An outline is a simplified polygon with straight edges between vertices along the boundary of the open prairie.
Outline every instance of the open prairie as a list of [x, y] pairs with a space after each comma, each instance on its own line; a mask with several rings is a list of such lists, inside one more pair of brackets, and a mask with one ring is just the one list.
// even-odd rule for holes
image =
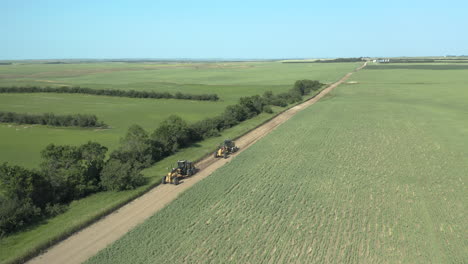
[[299, 113], [273, 132], [236, 157], [226, 165], [182, 194], [179, 198], [90, 260], [87, 263], [226, 263], [468, 263], [466, 240], [468, 227], [466, 219], [468, 156], [468, 118], [466, 78], [466, 66], [443, 65], [393, 64], [389, 65], [370, 65], [318, 103]]
[[82, 144], [90, 140], [96, 141], [113, 150], [130, 125], [137, 124], [150, 131], [155, 129], [160, 122], [172, 114], [177, 114], [187, 121], [192, 122], [220, 114], [226, 106], [235, 104], [241, 96], [262, 95], [265, 91], [284, 92], [291, 88], [294, 82], [299, 79], [315, 79], [327, 83], [335, 81], [358, 65], [354, 63], [342, 63], [330, 65], [312, 64], [284, 64], [280, 62], [194, 63], [173, 63], [159, 64], [137, 63], [113, 63], [43, 64], [16, 64], [0, 66], [0, 87], [11, 86], [78, 86], [102, 89], [142, 90], [173, 93], [178, 92], [197, 94], [214, 93], [219, 95], [220, 100], [216, 102], [207, 102], [170, 99], [142, 99], [70, 94], [0, 94], [0, 111], [8, 111], [24, 113], [45, 113], [64, 114], [82, 113], [93, 114], [112, 128], [103, 130], [66, 128], [56, 128], [41, 126], [0, 124], [0, 137], [9, 139], [0, 141], [0, 160], [36, 168], [40, 159], [40, 151], [50, 143], [74, 145]]

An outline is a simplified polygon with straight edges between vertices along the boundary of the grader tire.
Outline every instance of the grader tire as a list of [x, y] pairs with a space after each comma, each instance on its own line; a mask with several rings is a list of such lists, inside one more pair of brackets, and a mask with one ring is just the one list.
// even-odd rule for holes
[[174, 186], [175, 185], [178, 185], [179, 184], [179, 180], [176, 176], [173, 181]]
[[161, 183], [164, 184], [166, 184], [166, 176], [163, 176], [162, 179]]

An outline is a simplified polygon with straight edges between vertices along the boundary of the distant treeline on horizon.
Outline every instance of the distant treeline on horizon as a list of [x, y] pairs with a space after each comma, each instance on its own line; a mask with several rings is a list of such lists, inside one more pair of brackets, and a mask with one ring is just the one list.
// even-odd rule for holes
[[285, 61], [282, 63], [329, 63], [348, 62], [359, 62], [365, 60], [361, 57], [357, 58], [344, 58], [328, 59], [310, 60], [309, 61], [305, 60], [301, 61], [302, 60], [292, 61]]
[[396, 59], [400, 59], [419, 60], [428, 59], [441, 60], [445, 59], [452, 60], [468, 60], [468, 55], [445, 55], [443, 56], [406, 57], [361, 57], [339, 58], [321, 59], [311, 60], [311, 58], [290, 58], [258, 59], [238, 59], [234, 58], [228, 59], [217, 58], [205, 59], [195, 59], [185, 58], [161, 59], [140, 58], [134, 59], [61, 59], [35, 59], [13, 60], [0, 60], [0, 65], [10, 65], [15, 64], [15, 62], [27, 63], [50, 64], [68, 64], [91, 63], [102, 63], [106, 62], [127, 63], [205, 63], [228, 62], [257, 62], [261, 61], [266, 62], [271, 62], [280, 61], [283, 63], [320, 63], [343, 62], [361, 61], [358, 59], [375, 59], [379, 58]]

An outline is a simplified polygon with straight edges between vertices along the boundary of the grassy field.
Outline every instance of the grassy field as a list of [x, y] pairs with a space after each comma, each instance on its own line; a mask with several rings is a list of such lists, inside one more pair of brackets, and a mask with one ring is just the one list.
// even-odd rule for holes
[[115, 192], [103, 192], [91, 195], [83, 199], [72, 202], [66, 212], [32, 227], [28, 230], [11, 235], [0, 239], [0, 263], [6, 263], [33, 252], [37, 248], [46, 245], [81, 226], [82, 226], [103, 214], [116, 207], [125, 203], [131, 199], [140, 195], [151, 187], [160, 182], [161, 176], [167, 174], [167, 167], [173, 167], [175, 161], [181, 159], [196, 160], [212, 152], [213, 148], [217, 145], [225, 138], [234, 138], [250, 130], [255, 127], [260, 123], [272, 117], [271, 114], [262, 113], [262, 114], [239, 125], [222, 132], [222, 136], [208, 139], [192, 147], [184, 149], [169, 157], [156, 163], [156, 165], [143, 171], [143, 173], [149, 181], [148, 185], [143, 186], [135, 190]]
[[83, 144], [90, 140], [96, 141], [112, 149], [116, 148], [120, 139], [132, 124], [138, 124], [151, 133], [157, 127], [159, 123], [172, 114], [177, 114], [185, 120], [191, 122], [214, 116], [222, 112], [227, 104], [222, 103], [166, 99], [157, 100], [151, 99], [139, 99], [99, 96], [64, 94], [40, 94], [0, 94], [0, 110], [5, 111], [36, 113], [48, 112], [66, 114], [80, 113], [85, 114], [93, 114], [110, 126], [110, 129], [80, 128], [62, 128], [33, 125], [0, 124], [0, 135], [11, 140], [0, 142], [0, 160], [33, 167], [39, 163], [41, 150], [50, 143], [61, 144]]
[[48, 143], [81, 145], [89, 140], [97, 141], [111, 149], [116, 147], [119, 139], [123, 136], [130, 125], [138, 124], [149, 131], [154, 130], [160, 122], [171, 114], [177, 114], [189, 122], [192, 122], [220, 114], [227, 105], [235, 104], [240, 97], [261, 94], [266, 91], [283, 92], [291, 88], [294, 82], [299, 79], [316, 79], [326, 83], [334, 81], [357, 66], [355, 63], [343, 63], [331, 65], [293, 65], [276, 62], [247, 62], [243, 63], [171, 63], [167, 64], [133, 63], [47, 64], [17, 64], [0, 66], [0, 86], [16, 85], [21, 86], [35, 85], [42, 86], [78, 85], [92, 88], [127, 89], [192, 93], [194, 94], [215, 93], [222, 99], [217, 102], [206, 102], [168, 99], [137, 99], [68, 94], [0, 94], [0, 111], [39, 113], [52, 112], [56, 114], [81, 113], [94, 114], [101, 120], [113, 128], [105, 130], [62, 128], [55, 128], [39, 126], [0, 124], [0, 137], [10, 139], [0, 141], [0, 160], [29, 167], [37, 166], [40, 159], [40, 152]]
[[[256, 86], [289, 85], [298, 79], [309, 78], [308, 76], [319, 76], [322, 82], [331, 82], [337, 79], [336, 72], [346, 73], [353, 63], [339, 63], [331, 65], [318, 65], [312, 64], [296, 65], [284, 64], [280, 62], [241, 62], [221, 63], [168, 63], [164, 64], [152, 63], [114, 63], [50, 64], [17, 64], [5, 66], [0, 66], [0, 86], [15, 85], [32, 85], [45, 86], [78, 85], [92, 88], [133, 89], [137, 90], [176, 91], [198, 93], [220, 93], [220, 89], [223, 89], [223, 85], [228, 88], [234, 86]], [[226, 93], [239, 94], [237, 90], [227, 89]], [[195, 85], [199, 89], [192, 89]]]
[[344, 263], [468, 263], [466, 207], [468, 203], [466, 186], [468, 167], [468, 121], [466, 71], [449, 66], [422, 69], [419, 65], [388, 65], [371, 66], [353, 76], [351, 82], [338, 88], [323, 100], [300, 113], [207, 178], [185, 192], [175, 201], [112, 245], [91, 259], [88, 263]]
[[[0, 111], [37, 112], [84, 113], [95, 114], [113, 128], [105, 130], [69, 128], [56, 128], [40, 126], [0, 124], [0, 136], [7, 139], [0, 141], [0, 160], [32, 167], [37, 166], [41, 149], [50, 143], [63, 144], [80, 144], [92, 139], [114, 149], [119, 139], [130, 125], [136, 123], [151, 132], [159, 123], [170, 114], [177, 114], [191, 122], [221, 113], [226, 105], [235, 104], [240, 96], [260, 94], [267, 90], [278, 92], [287, 91], [296, 79], [315, 79], [325, 82], [335, 81], [359, 65], [352, 63], [337, 64], [332, 67], [304, 67], [284, 68], [282, 63], [270, 63], [266, 66], [270, 67], [271, 73], [257, 76], [265, 81], [260, 85], [249, 83], [249, 77], [237, 72], [231, 72], [225, 69], [225, 73], [245, 83], [241, 85], [216, 85], [217, 81], [221, 83], [227, 82], [215, 72], [210, 74], [208, 69], [203, 75], [198, 76], [194, 65], [190, 66], [192, 78], [204, 79], [210, 89], [216, 89], [222, 100], [218, 102], [206, 102], [179, 100], [168, 100], [136, 99], [81, 95], [59, 94], [0, 94]], [[275, 115], [264, 113], [254, 118], [223, 132], [221, 137], [208, 139], [163, 160], [142, 172], [149, 180], [149, 184], [133, 191], [121, 192], [105, 192], [92, 195], [84, 199], [73, 202], [65, 213], [18, 233], [0, 239], [0, 263], [6, 263], [29, 254], [57, 239], [144, 192], [160, 180], [161, 175], [166, 174], [166, 167], [172, 167], [175, 160], [180, 159], [196, 160], [209, 153], [225, 138], [235, 138]], [[51, 77], [62, 70], [64, 74], [73, 75], [73, 71], [80, 68], [99, 67], [105, 68], [122, 66], [120, 64], [66, 65], [12, 65], [18, 68], [6, 74], [4, 67], [0, 67], [0, 76], [10, 78], [9, 84], [24, 85], [33, 85], [31, 74], [41, 74], [41, 69], [51, 66], [55, 70], [46, 71], [41, 75]], [[208, 86], [201, 84], [167, 84], [164, 89], [180, 89], [186, 93], [206, 92], [196, 88]], [[184, 67], [177, 78], [178, 67], [167, 65], [174, 67], [171, 77], [174, 82], [179, 78], [186, 78]], [[108, 78], [109, 85], [104, 87], [116, 88], [113, 83], [120, 83], [103, 73], [102, 78]], [[160, 76], [154, 76], [149, 80], [158, 83]], [[8, 80], [0, 78], [1, 86], [7, 85]], [[81, 72], [82, 75], [95, 75], [100, 73]], [[134, 72], [119, 71], [121, 76]], [[273, 107], [275, 113], [284, 109], [277, 107]], [[132, 64], [132, 67], [145, 67]], [[86, 84], [87, 88], [96, 86]], [[17, 74], [14, 80], [12, 72]], [[149, 85], [144, 89], [152, 89]], [[270, 84], [264, 80], [270, 80]]]

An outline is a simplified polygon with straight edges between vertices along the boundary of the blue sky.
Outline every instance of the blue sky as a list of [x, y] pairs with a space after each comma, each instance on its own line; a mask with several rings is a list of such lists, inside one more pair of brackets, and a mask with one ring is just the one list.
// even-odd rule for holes
[[375, 56], [395, 56], [458, 55], [468, 55], [468, 19], [466, 13], [468, 9], [468, 1], [399, 1], [364, 1], [360, 0], [344, 1], [333, 0], [323, 1], [299, 1], [295, 0], [281, 1], [227, 1], [135, 0], [131, 1], [67, 0], [0, 0], [1, 11], [0, 24], [0, 59], [116, 58], [254, 58], [309, 58]]

